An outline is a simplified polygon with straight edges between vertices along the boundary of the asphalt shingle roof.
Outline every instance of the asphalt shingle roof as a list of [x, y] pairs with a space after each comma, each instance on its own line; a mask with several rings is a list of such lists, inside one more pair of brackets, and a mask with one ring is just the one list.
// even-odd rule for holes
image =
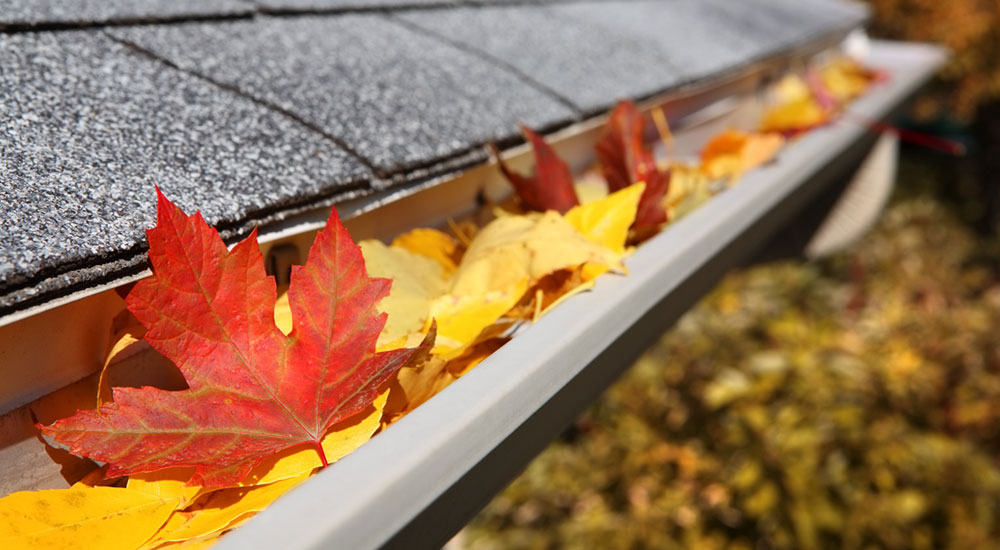
[[27, 0], [0, 0], [0, 29], [14, 27], [88, 26], [97, 24], [148, 21], [161, 21], [196, 18], [250, 15], [254, 12], [254, 4], [240, 0]]
[[325, 11], [349, 11], [380, 8], [400, 8], [451, 5], [458, 4], [462, 0], [252, 0], [264, 10], [268, 12]]
[[229, 238], [245, 234], [251, 226], [383, 188], [455, 172], [484, 159], [482, 144], [518, 141], [517, 122], [552, 130], [609, 107], [620, 98], [640, 98], [720, 75], [823, 34], [846, 31], [864, 20], [865, 10], [834, 0], [684, 0], [596, 2], [507, 2], [488, 6], [425, 0], [116, 0], [112, 1], [0, 0], [0, 316], [87, 287], [140, 271], [145, 265], [145, 229], [154, 223], [154, 183], [187, 210], [198, 209]]
[[[371, 177], [367, 169], [357, 160], [305, 126], [245, 98], [179, 71], [164, 69], [163, 65], [99, 33], [75, 31], [0, 35], [0, 209], [4, 218], [0, 225], [0, 286], [10, 288], [32, 282], [39, 273], [56, 272], [68, 265], [85, 265], [95, 258], [132, 258], [143, 251], [144, 231], [155, 216], [155, 184], [190, 210], [199, 209], [216, 224], [240, 227], [272, 210], [325, 196], [344, 195]], [[4, 306], [22, 295], [0, 297]]]
[[177, 66], [223, 84], [298, 117], [368, 160], [380, 174], [386, 177], [439, 160], [472, 152], [482, 159], [481, 144], [515, 135], [517, 120], [538, 127], [552, 126], [574, 118], [575, 113], [547, 94], [477, 56], [401, 26], [381, 15], [347, 15], [336, 17], [315, 16], [284, 18], [263, 17], [256, 20], [113, 29], [113, 34]]
[[[705, 18], [715, 16], [701, 2], [683, 1], [654, 3], [610, 2], [533, 6], [465, 8], [439, 12], [417, 11], [398, 14], [400, 19], [461, 44], [465, 48], [474, 48], [509, 66], [569, 101], [577, 108], [588, 113], [610, 108], [618, 99], [646, 97], [717, 71], [739, 66], [749, 60], [768, 52], [768, 46], [734, 36], [731, 21], [723, 20], [708, 26], [713, 32], [706, 32]], [[551, 48], [553, 44], [575, 44], [572, 49]]]

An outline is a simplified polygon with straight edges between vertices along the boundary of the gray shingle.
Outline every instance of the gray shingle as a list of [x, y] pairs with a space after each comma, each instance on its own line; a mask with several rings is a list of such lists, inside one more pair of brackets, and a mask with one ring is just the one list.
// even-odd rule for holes
[[[300, 124], [255, 103], [137, 53], [97, 32], [72, 31], [0, 35], [0, 261], [0, 309], [64, 287], [113, 275], [113, 270], [138, 265], [145, 245], [144, 230], [154, 223], [154, 183], [189, 212], [199, 208], [210, 223], [219, 223], [239, 233], [248, 220], [280, 216], [282, 209], [355, 190], [370, 175], [362, 166], [328, 140]], [[57, 275], [84, 267], [86, 275]]]
[[637, 3], [633, 4], [611, 3], [567, 5], [555, 8], [562, 16], [596, 25], [600, 28], [600, 36], [612, 36], [631, 35], [640, 38], [640, 46], [634, 55], [647, 58], [650, 65], [658, 57], [666, 57], [678, 73], [678, 80], [660, 84], [662, 89], [740, 66], [762, 52], [764, 47], [763, 41], [751, 39], [737, 30], [740, 22], [706, 14], [705, 0], [670, 0], [663, 2]]
[[398, 13], [401, 19], [484, 52], [510, 65], [571, 101], [581, 110], [592, 112], [609, 108], [617, 99], [645, 97], [682, 82], [696, 72], [707, 72], [719, 64], [734, 64], [740, 57], [740, 52], [699, 34], [702, 29], [690, 15], [694, 10], [690, 2], [671, 1], [658, 3], [611, 2], [561, 5], [550, 7], [521, 6], [471, 8], [433, 12]]
[[99, 24], [113, 22], [129, 22], [189, 18], [244, 15], [254, 12], [253, 4], [239, 0], [29, 0], [0, 0], [0, 27], [27, 27], [41, 25]]
[[396, 17], [470, 48], [475, 48], [511, 66], [565, 98], [584, 111], [591, 112], [609, 108], [618, 99], [646, 97], [695, 79], [734, 68], [783, 46], [823, 31], [839, 30], [838, 25], [857, 23], [843, 10], [832, 9], [830, 1], [792, 0], [733, 2], [729, 0], [666, 0], [658, 2], [611, 2], [563, 4], [544, 7], [525, 5], [398, 13]]
[[868, 13], [863, 6], [835, 0], [743, 0], [735, 3], [730, 0], [703, 0], [698, 4], [700, 19], [718, 29], [720, 38], [735, 44], [753, 48], [760, 55], [792, 46], [804, 40], [841, 27], [860, 24]]
[[405, 28], [380, 15], [347, 15], [318, 17], [262, 18], [256, 20], [113, 29], [112, 33], [179, 66], [235, 88], [297, 116], [344, 142], [385, 175], [425, 166], [469, 152], [482, 159], [479, 146], [488, 141], [507, 139], [517, 135], [517, 120], [540, 128], [568, 122], [576, 115], [567, 107], [511, 74], [471, 54]]
[[435, 5], [451, 5], [461, 2], [461, 0], [253, 0], [259, 7], [266, 11], [279, 12], [310, 11], [339, 11], [390, 8], [428, 6]]

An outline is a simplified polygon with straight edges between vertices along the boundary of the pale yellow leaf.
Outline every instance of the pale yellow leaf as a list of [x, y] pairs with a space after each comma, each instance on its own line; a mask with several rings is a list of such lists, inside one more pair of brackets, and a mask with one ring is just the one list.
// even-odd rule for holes
[[413, 253], [432, 259], [442, 267], [444, 276], [449, 278], [456, 269], [461, 258], [462, 250], [457, 241], [445, 233], [431, 228], [418, 228], [410, 231], [395, 238], [390, 246], [394, 248], [401, 248]]
[[838, 102], [845, 103], [863, 94], [871, 84], [872, 76], [869, 71], [857, 64], [854, 60], [844, 57], [836, 60], [823, 67], [820, 71], [820, 77], [824, 87]]
[[668, 192], [664, 199], [664, 203], [669, 220], [674, 221], [686, 215], [711, 198], [708, 176], [698, 167], [677, 164], [670, 167], [671, 178]]
[[604, 198], [608, 196], [608, 189], [602, 175], [598, 173], [594, 173], [594, 175], [588, 178], [579, 180], [574, 183], [574, 189], [580, 203], [584, 205]]
[[430, 316], [437, 321], [438, 333], [434, 354], [452, 357], [474, 342], [483, 330], [495, 323], [516, 305], [528, 288], [528, 280], [515, 281], [506, 289], [488, 291], [480, 295], [464, 295], [447, 294], [432, 302]]
[[614, 269], [621, 269], [621, 255], [605, 247], [592, 242], [556, 212], [550, 211], [536, 217], [513, 216], [496, 220], [487, 225], [470, 245], [458, 270], [453, 278], [449, 292], [457, 296], [482, 296], [491, 292], [514, 288], [524, 281], [533, 282], [559, 269], [591, 263], [604, 265]]
[[427, 321], [431, 302], [448, 289], [442, 266], [434, 260], [401, 248], [387, 246], [378, 241], [367, 240], [359, 243], [364, 257], [369, 276], [391, 278], [392, 284], [389, 295], [379, 303], [378, 310], [387, 314], [387, 322], [378, 339], [378, 346], [406, 337], [421, 330]]
[[391, 383], [389, 397], [382, 418], [382, 424], [387, 425], [411, 411], [449, 385], [457, 378], [446, 369], [448, 362], [445, 358], [434, 356], [415, 366], [401, 368], [396, 374]]
[[760, 127], [760, 131], [767, 132], [792, 133], [809, 129], [826, 123], [829, 119], [829, 115], [811, 95], [797, 100], [778, 104], [765, 111]]
[[453, 275], [449, 292], [432, 303], [431, 316], [438, 321], [438, 346], [434, 353], [451, 358], [473, 343], [483, 330], [497, 321], [518, 302], [531, 285], [545, 276], [561, 269], [578, 267], [591, 264], [622, 271], [621, 254], [591, 241], [558, 213], [551, 211], [533, 216], [509, 216], [497, 219], [481, 230], [470, 244], [457, 271]]
[[199, 486], [188, 486], [187, 484], [194, 472], [194, 467], [176, 467], [151, 472], [134, 474], [129, 477], [127, 487], [138, 492], [162, 499], [174, 499], [178, 501], [178, 507], [182, 508], [202, 494], [204, 489]]
[[275, 322], [280, 331], [286, 335], [291, 333], [293, 326], [293, 322], [287, 288], [278, 288], [278, 295], [275, 306]]
[[150, 548], [168, 542], [198, 539], [227, 529], [236, 522], [265, 508], [278, 498], [308, 478], [310, 474], [305, 474], [298, 477], [259, 486], [220, 489], [207, 494], [186, 510], [175, 512], [160, 532], [146, 545]]
[[222, 535], [237, 524], [241, 524], [243, 522], [234, 522], [234, 525], [227, 527], [225, 531], [198, 538], [181, 541], [167, 542], [159, 544], [154, 547], [145, 547], [151, 550], [169, 549], [174, 550], [202, 550], [210, 548], [217, 544]]
[[155, 546], [156, 550], [164, 549], [189, 550], [202, 550], [214, 547], [222, 537], [232, 530], [246, 523], [255, 516], [257, 512], [250, 512], [240, 516], [232, 521], [223, 529], [204, 536], [178, 541], [166, 542]]
[[115, 361], [120, 361], [140, 350], [138, 345], [141, 340], [145, 330], [133, 314], [127, 310], [123, 310], [113, 319], [111, 328], [112, 332], [111, 346], [107, 354], [99, 376], [96, 407], [112, 402], [112, 391], [108, 376], [109, 366]]
[[67, 548], [99, 548], [103, 550], [134, 549], [148, 540], [164, 523], [177, 506], [177, 500], [163, 499], [141, 492], [125, 488], [80, 486], [67, 489], [19, 492], [0, 499], [0, 548], [62, 549]]
[[638, 183], [602, 198], [575, 207], [565, 214], [565, 219], [584, 236], [594, 243], [601, 245], [619, 254], [624, 254], [628, 230], [635, 219], [639, 202], [645, 187], [644, 183]]
[[803, 78], [796, 74], [788, 74], [779, 80], [773, 87], [771, 91], [773, 101], [778, 104], [782, 104], [799, 101], [810, 98], [812, 94], [809, 86]]
[[588, 273], [588, 268], [600, 268], [604, 266], [597, 266], [589, 264], [584, 267], [582, 275], [582, 281], [578, 284], [568, 288], [554, 297], [549, 304], [542, 306], [534, 316], [533, 320], [536, 321], [569, 298], [594, 287], [596, 277], [604, 272], [599, 269], [595, 269]]
[[452, 374], [455, 378], [459, 378], [486, 359], [506, 343], [510, 339], [497, 337], [481, 341], [472, 347], [468, 349], [460, 356], [448, 362], [445, 369]]

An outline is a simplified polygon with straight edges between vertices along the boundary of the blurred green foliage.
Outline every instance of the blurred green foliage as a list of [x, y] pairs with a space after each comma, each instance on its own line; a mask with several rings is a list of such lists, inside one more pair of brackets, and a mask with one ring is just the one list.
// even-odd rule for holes
[[977, 261], [978, 242], [948, 208], [918, 193], [896, 201], [873, 233], [851, 252], [816, 264], [786, 263], [754, 268], [730, 276], [641, 359], [612, 389], [480, 514], [464, 532], [463, 546], [471, 550], [534, 548], [570, 549], [891, 548], [1000, 548], [1000, 340], [1000, 292], [991, 269]]

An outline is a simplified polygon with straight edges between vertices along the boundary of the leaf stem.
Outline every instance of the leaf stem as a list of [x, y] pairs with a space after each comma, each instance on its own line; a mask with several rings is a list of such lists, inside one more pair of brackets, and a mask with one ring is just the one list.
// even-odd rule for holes
[[323, 468], [330, 466], [326, 456], [323, 448], [321, 442], [315, 441], [314, 440], [313, 444], [321, 460]]

